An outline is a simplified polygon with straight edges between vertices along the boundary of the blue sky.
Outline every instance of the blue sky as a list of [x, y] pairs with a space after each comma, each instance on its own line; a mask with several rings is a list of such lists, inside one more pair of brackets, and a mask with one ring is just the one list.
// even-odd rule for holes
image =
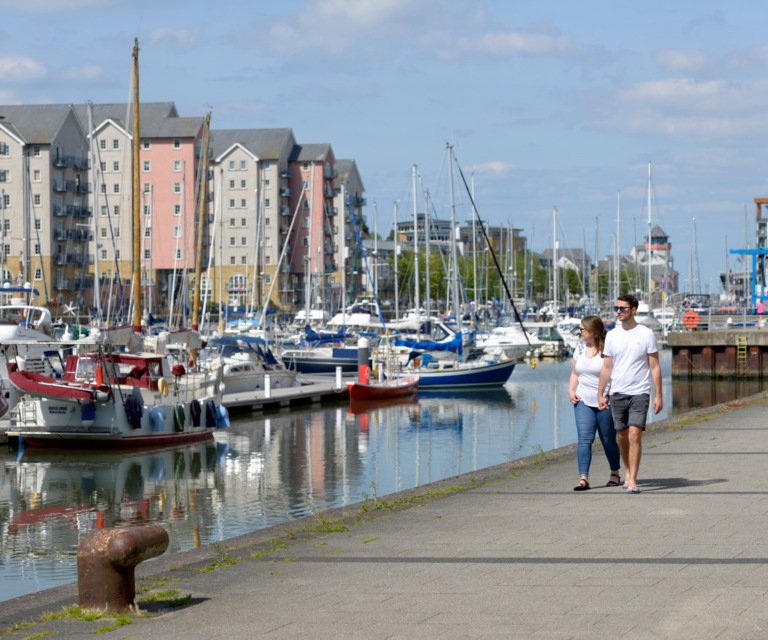
[[[647, 166], [653, 164], [651, 219], [669, 234], [684, 288], [698, 273], [702, 289], [719, 290], [717, 275], [727, 267], [740, 268], [727, 250], [754, 246], [754, 197], [768, 197], [764, 144], [768, 141], [768, 42], [764, 31], [768, 6], [754, 1], [711, 2], [706, 0], [665, 2], [472, 0], [307, 0], [198, 2], [193, 0], [0, 0], [0, 104], [128, 101], [130, 87], [130, 57], [134, 36], [141, 46], [141, 96], [144, 101], [175, 101], [182, 116], [201, 115], [211, 108], [214, 128], [291, 127], [300, 143], [330, 142], [337, 156], [356, 160], [365, 184], [369, 219], [378, 211], [378, 230], [388, 232], [396, 200], [402, 217], [411, 213], [411, 165], [418, 164], [421, 187], [430, 191], [438, 217], [451, 217], [445, 145], [450, 142], [468, 180], [471, 175], [478, 209], [484, 220], [523, 228], [533, 249], [542, 250], [553, 243], [553, 206], [558, 208], [556, 235], [561, 246], [584, 248], [593, 256], [611, 254], [616, 230], [617, 192], [621, 192], [621, 250], [624, 254], [647, 233]], [[456, 175], [455, 200], [458, 219], [469, 217], [467, 199]]]

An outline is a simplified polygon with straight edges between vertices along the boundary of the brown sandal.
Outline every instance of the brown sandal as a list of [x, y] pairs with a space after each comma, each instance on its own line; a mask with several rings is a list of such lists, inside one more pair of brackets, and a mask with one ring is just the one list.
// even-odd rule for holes
[[609, 481], [606, 484], [607, 487], [611, 487], [620, 486], [621, 482], [620, 474], [611, 472]]
[[579, 481], [578, 485], [577, 485], [572, 489], [575, 491], [585, 491], [591, 489], [590, 485], [587, 479], [582, 477]]

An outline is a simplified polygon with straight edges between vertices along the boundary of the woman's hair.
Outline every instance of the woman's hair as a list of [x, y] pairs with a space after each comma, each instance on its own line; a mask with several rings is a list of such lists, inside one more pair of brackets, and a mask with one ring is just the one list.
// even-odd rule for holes
[[591, 315], [583, 318], [581, 321], [582, 326], [589, 332], [592, 337], [598, 352], [602, 354], [605, 338], [606, 331], [602, 320], [599, 316]]

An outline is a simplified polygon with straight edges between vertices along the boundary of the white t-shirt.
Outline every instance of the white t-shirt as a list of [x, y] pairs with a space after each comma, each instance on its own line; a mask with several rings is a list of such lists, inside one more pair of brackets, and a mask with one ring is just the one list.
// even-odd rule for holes
[[641, 324], [637, 324], [632, 330], [626, 330], [618, 323], [615, 328], [607, 332], [604, 348], [604, 355], [612, 358], [613, 364], [611, 379], [611, 393], [619, 393], [631, 395], [650, 394], [651, 390], [651, 378], [647, 355], [658, 352], [656, 337], [652, 330]]
[[574, 355], [574, 359], [575, 371], [578, 377], [576, 393], [587, 406], [594, 407], [598, 407], [598, 387], [600, 371], [602, 367], [603, 359], [599, 353], [597, 353], [591, 357], [587, 356], [583, 343], [580, 343]]

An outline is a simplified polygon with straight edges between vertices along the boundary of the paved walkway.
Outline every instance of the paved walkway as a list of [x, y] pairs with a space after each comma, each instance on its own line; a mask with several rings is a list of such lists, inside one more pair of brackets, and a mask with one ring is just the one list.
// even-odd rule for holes
[[[450, 480], [380, 501], [381, 510], [361, 514], [360, 506], [240, 538], [222, 546], [166, 557], [141, 565], [152, 576], [139, 579], [137, 587], [153, 593], [170, 589], [191, 597], [187, 605], [172, 609], [157, 603], [141, 603], [147, 615], [107, 633], [106, 637], [192, 640], [217, 638], [409, 639], [498, 638], [593, 639], [765, 639], [768, 635], [768, 394], [661, 422], [646, 434], [639, 495], [628, 495], [620, 488], [601, 488], [577, 494], [571, 490], [577, 479], [574, 447]], [[0, 630], [13, 621], [28, 620], [33, 623], [2, 638], [52, 637], [93, 638], [94, 631], [115, 622], [110, 619], [88, 622], [68, 618], [44, 621], [40, 614], [77, 602], [76, 588], [69, 586], [0, 604]], [[607, 466], [598, 449], [593, 462], [593, 484], [607, 480]]]

